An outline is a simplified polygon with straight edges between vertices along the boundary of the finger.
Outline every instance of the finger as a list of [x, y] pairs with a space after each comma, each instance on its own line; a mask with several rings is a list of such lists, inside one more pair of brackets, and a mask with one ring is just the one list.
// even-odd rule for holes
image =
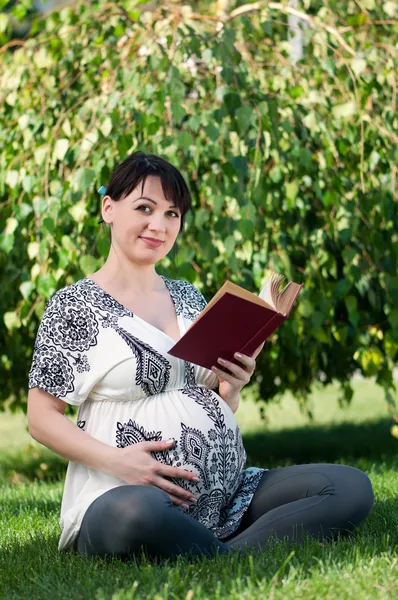
[[234, 355], [234, 359], [235, 358], [241, 362], [245, 366], [247, 371], [254, 371], [255, 367], [255, 361], [254, 357], [250, 357], [246, 355], [244, 355], [238, 352], [237, 351]]
[[184, 508], [189, 508], [189, 505], [193, 503], [188, 503], [188, 502], [177, 497], [171, 494], [169, 494], [169, 496], [173, 503]]
[[181, 478], [186, 479], [195, 483], [199, 481], [199, 477], [194, 473], [182, 468], [174, 467], [169, 467], [171, 466], [161, 464], [156, 461], [157, 464], [156, 473], [165, 477], [176, 478]]
[[221, 371], [216, 367], [212, 367], [212, 371], [219, 377], [220, 381], [225, 381], [231, 384], [232, 386], [241, 388], [249, 382], [250, 378], [249, 374], [245, 373], [245, 378], [243, 379], [237, 377], [233, 375], [229, 375], [223, 371]]
[[253, 355], [252, 358], [256, 358], [263, 348], [265, 343], [264, 341], [256, 350]]
[[220, 364], [223, 368], [227, 368], [234, 375], [241, 380], [245, 380], [247, 375], [251, 376], [252, 372], [254, 371], [255, 361], [251, 361], [254, 365], [253, 367], [250, 363], [246, 368], [242, 368], [241, 366], [226, 360], [219, 358], [218, 361], [219, 364], [215, 367], [220, 369]]
[[136, 444], [141, 446], [143, 450], [150, 452], [159, 451], [164, 450], [171, 449], [175, 442], [173, 438], [168, 440], [151, 441], [139, 442]]
[[179, 486], [172, 483], [160, 476], [155, 476], [152, 481], [152, 485], [154, 485], [160, 488], [167, 493], [172, 495], [184, 502], [189, 504], [191, 502], [196, 500], [195, 496], [189, 491]]

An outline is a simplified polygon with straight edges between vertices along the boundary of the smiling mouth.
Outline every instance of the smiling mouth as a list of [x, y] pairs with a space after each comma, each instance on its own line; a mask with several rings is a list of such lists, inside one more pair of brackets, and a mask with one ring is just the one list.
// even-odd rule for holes
[[164, 240], [157, 239], [140, 236], [140, 240], [141, 239], [149, 245], [155, 247], [157, 247], [163, 244], [164, 242]]

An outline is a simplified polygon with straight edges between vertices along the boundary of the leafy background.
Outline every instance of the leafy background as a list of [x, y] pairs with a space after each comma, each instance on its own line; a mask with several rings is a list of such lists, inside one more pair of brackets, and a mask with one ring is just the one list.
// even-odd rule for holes
[[0, 90], [0, 202], [3, 228], [0, 239], [0, 340], [0, 408], [25, 408], [28, 376], [36, 332], [47, 300], [58, 289], [94, 272], [103, 264], [109, 250], [109, 232], [98, 224], [100, 209], [99, 185], [106, 185], [114, 167], [129, 153], [137, 149], [161, 155], [181, 170], [191, 190], [194, 205], [178, 244], [177, 258], [166, 256], [158, 272], [189, 280], [209, 299], [227, 278], [257, 292], [270, 268], [305, 286], [290, 317], [266, 345], [258, 360], [257, 379], [251, 391], [259, 399], [274, 400], [290, 389], [303, 407], [313, 385], [339, 381], [341, 403], [348, 403], [353, 395], [350, 380], [357, 370], [366, 378], [374, 375], [394, 413], [394, 370], [398, 349], [397, 114], [397, 54], [393, 43], [397, 33], [397, 3], [370, 0], [329, 2], [305, 0], [296, 7], [306, 24], [304, 58], [295, 64], [289, 57], [288, 2], [234, 3], [227, 15], [220, 14], [218, 3], [170, 1], [166, 6], [131, 1], [74, 3], [33, 19], [26, 39], [13, 39], [13, 20], [27, 18], [31, 4], [27, 1], [10, 6], [3, 0], [0, 4], [1, 63]]

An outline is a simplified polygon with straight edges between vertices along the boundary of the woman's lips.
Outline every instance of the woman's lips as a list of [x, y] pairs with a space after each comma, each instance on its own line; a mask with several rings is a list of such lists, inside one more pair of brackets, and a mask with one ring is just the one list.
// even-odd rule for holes
[[140, 236], [140, 240], [141, 238], [145, 243], [151, 247], [158, 247], [162, 245], [164, 243], [163, 240], [159, 240], [157, 239], [144, 237]]

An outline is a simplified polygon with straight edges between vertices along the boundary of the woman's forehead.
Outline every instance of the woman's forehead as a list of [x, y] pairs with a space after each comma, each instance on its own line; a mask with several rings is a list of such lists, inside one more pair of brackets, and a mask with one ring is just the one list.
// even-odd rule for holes
[[153, 176], [147, 176], [146, 180], [141, 180], [139, 183], [126, 198], [130, 199], [134, 201], [141, 197], [154, 200], [158, 203], [170, 204], [174, 204], [173, 198], [167, 199], [164, 193], [162, 183], [159, 177]]

